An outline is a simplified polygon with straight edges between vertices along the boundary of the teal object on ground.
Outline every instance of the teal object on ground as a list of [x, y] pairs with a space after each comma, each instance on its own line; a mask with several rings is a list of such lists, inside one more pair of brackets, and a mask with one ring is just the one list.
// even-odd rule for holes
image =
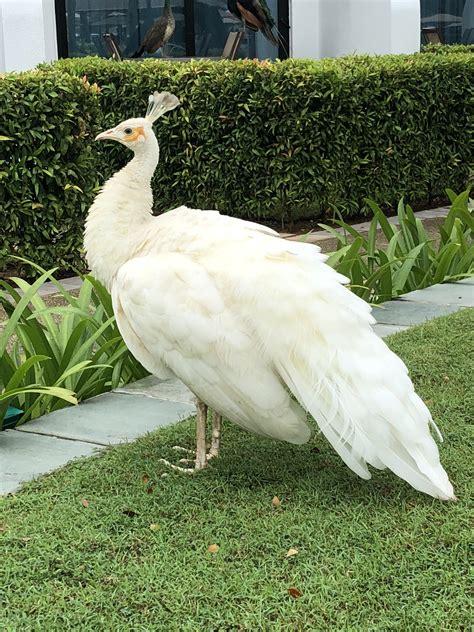
[[15, 427], [16, 424], [23, 414], [23, 411], [17, 408], [9, 405], [6, 414], [3, 421], [3, 426], [1, 429], [3, 430]]

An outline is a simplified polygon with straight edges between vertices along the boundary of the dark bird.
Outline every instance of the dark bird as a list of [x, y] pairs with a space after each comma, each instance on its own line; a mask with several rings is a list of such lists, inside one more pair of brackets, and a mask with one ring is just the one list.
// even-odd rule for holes
[[164, 48], [167, 43], [173, 35], [175, 28], [175, 19], [171, 7], [171, 0], [165, 0], [163, 12], [160, 18], [156, 20], [146, 33], [140, 47], [132, 56], [133, 59], [139, 57], [145, 52], [151, 54], [156, 52], [159, 48]]
[[118, 40], [115, 34], [111, 33], [104, 33], [103, 35], [104, 43], [107, 49], [110, 53], [112, 58], [117, 61], [122, 61], [122, 55], [119, 44]]
[[228, 11], [243, 22], [247, 28], [253, 31], [260, 31], [273, 45], [278, 46], [278, 40], [274, 32], [275, 26], [275, 22], [265, 0], [227, 0]]

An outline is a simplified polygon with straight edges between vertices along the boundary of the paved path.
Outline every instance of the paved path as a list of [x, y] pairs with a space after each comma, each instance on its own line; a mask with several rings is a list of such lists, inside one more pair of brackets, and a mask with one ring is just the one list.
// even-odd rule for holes
[[[196, 412], [190, 391], [178, 380], [160, 381], [150, 376], [131, 385], [86, 401], [78, 406], [66, 408], [28, 423], [17, 429], [0, 432], [0, 494], [12, 493], [20, 488], [21, 483], [62, 466], [74, 458], [95, 454], [108, 445], [130, 441], [146, 433], [186, 418]], [[388, 302], [373, 310], [378, 322], [374, 330], [382, 337], [400, 331], [434, 317], [446, 315], [466, 307], [474, 307], [474, 278], [459, 282], [437, 285], [405, 295], [399, 299]]]
[[[280, 233], [283, 238], [294, 240], [299, 240], [304, 234], [306, 243], [320, 244], [321, 242], [334, 239], [332, 234], [325, 230], [321, 230], [308, 233]], [[421, 220], [427, 220], [445, 218], [449, 212], [449, 207], [441, 207], [436, 209], [432, 209], [415, 212], [415, 217]], [[371, 222], [369, 221], [351, 225], [352, 227], [359, 232], [366, 233], [369, 231]], [[397, 215], [387, 218], [389, 223], [395, 225], [399, 225], [399, 219]], [[342, 233], [344, 232], [344, 228], [336, 228], [337, 232]], [[329, 223], [324, 221], [320, 223]], [[381, 230], [379, 226], [378, 230]]]

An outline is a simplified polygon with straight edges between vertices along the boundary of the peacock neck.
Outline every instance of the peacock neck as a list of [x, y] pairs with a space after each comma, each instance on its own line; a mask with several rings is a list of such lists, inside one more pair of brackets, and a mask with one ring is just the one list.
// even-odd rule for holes
[[141, 189], [151, 187], [151, 180], [159, 160], [159, 153], [158, 144], [155, 138], [156, 146], [150, 143], [144, 148], [136, 152], [134, 158], [118, 172], [112, 177], [115, 178], [127, 186], [137, 187]]
[[110, 289], [118, 269], [127, 261], [135, 256], [136, 243], [140, 243], [140, 234], [145, 232], [152, 219], [153, 198], [151, 186], [151, 180], [159, 158], [158, 143], [153, 135], [154, 142], [148, 142], [138, 151], [130, 162], [107, 181], [91, 206], [86, 223], [84, 242], [87, 261], [92, 272], [104, 285]]

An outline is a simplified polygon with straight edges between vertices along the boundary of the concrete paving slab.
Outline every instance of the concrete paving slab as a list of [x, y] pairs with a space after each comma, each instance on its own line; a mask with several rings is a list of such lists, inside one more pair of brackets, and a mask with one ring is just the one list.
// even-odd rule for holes
[[378, 323], [372, 327], [374, 331], [379, 337], [383, 338], [389, 335], [397, 333], [404, 330], [409, 328], [406, 326], [401, 326], [393, 325], [379, 324]]
[[[80, 289], [82, 285], [82, 279], [76, 275], [75, 277], [71, 277], [59, 280], [60, 282], [68, 291]], [[42, 298], [60, 293], [55, 285], [51, 282], [46, 282], [39, 288], [38, 293]]]
[[407, 301], [412, 301], [426, 303], [432, 303], [440, 305], [457, 305], [465, 307], [474, 307], [474, 286], [470, 284], [448, 283], [443, 284], [437, 284], [422, 290], [416, 290], [404, 295], [398, 300]]
[[449, 212], [450, 208], [448, 207], [441, 207], [436, 209], [430, 209], [416, 212], [415, 215], [417, 218], [424, 219], [442, 218], [447, 216]]
[[411, 301], [399, 300], [395, 300], [384, 303], [381, 308], [377, 309], [374, 315], [379, 324], [404, 326], [405, 327], [415, 326], [433, 318], [450, 314], [462, 309], [462, 306], [456, 305], [441, 305]]
[[194, 406], [195, 404], [193, 393], [178, 379], [172, 379], [163, 381], [152, 375], [150, 375], [138, 381], [112, 391], [117, 393], [137, 395], [141, 395], [161, 400], [165, 400], [184, 403]]
[[42, 474], [52, 471], [79, 457], [89, 456], [104, 448], [84, 442], [70, 441], [53, 437], [49, 437], [11, 430], [0, 432], [0, 495], [12, 493], [18, 490], [23, 482], [31, 480]]
[[456, 284], [470, 285], [474, 285], [474, 277], [467, 277], [456, 282]]
[[[449, 212], [449, 208], [445, 207], [441, 207], [436, 209], [430, 209], [423, 211], [416, 212], [415, 217], [422, 219], [433, 219], [446, 217]], [[333, 239], [332, 235], [324, 230], [316, 230], [318, 231], [313, 231], [305, 236], [305, 240], [309, 243], [315, 243], [329, 239]], [[352, 225], [354, 229], [360, 232], [368, 232], [370, 227], [370, 220], [364, 222]], [[304, 233], [297, 234], [293, 233], [281, 233], [282, 237], [292, 240], [300, 240]], [[393, 225], [399, 225], [399, 220], [398, 215], [395, 215], [388, 218], [388, 222]], [[336, 228], [337, 232], [343, 233], [343, 228]], [[323, 220], [321, 223], [325, 223]]]
[[77, 406], [65, 408], [30, 422], [19, 428], [19, 432], [40, 434], [103, 445], [116, 444], [132, 440], [156, 429], [177, 422], [195, 413], [195, 406], [189, 404], [170, 401], [162, 401], [138, 395], [107, 393], [86, 401]]

